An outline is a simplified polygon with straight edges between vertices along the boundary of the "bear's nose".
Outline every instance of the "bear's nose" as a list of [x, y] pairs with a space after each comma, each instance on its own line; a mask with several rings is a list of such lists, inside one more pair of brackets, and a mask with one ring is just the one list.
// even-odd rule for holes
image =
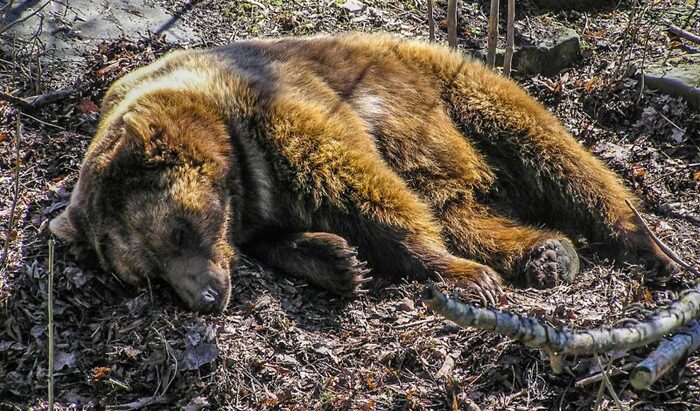
[[216, 307], [217, 300], [219, 296], [219, 293], [209, 286], [207, 289], [200, 294], [199, 303], [199, 311], [206, 312], [212, 312]]

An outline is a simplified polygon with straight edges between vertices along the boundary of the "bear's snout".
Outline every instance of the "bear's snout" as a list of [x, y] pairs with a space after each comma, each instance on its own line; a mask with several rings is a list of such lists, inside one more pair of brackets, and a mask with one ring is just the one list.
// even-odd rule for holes
[[231, 291], [230, 273], [228, 267], [221, 267], [213, 261], [199, 258], [180, 258], [171, 261], [167, 270], [163, 273], [163, 277], [166, 281], [175, 291], [182, 300], [190, 309], [203, 313], [213, 313], [222, 311], [228, 304]]
[[222, 298], [222, 294], [211, 287], [207, 287], [199, 296], [198, 300], [194, 302], [194, 306], [190, 308], [203, 313], [209, 313], [221, 311], [224, 307], [225, 303]]

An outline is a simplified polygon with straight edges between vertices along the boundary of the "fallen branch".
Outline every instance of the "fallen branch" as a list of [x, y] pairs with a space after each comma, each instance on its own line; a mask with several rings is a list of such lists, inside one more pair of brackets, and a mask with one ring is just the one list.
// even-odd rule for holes
[[23, 98], [17, 97], [7, 93], [0, 92], [0, 100], [5, 100], [17, 106], [23, 110], [36, 110], [44, 106], [63, 100], [73, 94], [76, 91], [72, 89], [61, 89], [39, 95]]
[[425, 303], [430, 309], [461, 326], [477, 328], [496, 332], [501, 335], [510, 337], [532, 348], [548, 350], [552, 355], [552, 367], [556, 372], [562, 369], [560, 362], [563, 355], [588, 355], [620, 350], [627, 350], [647, 345], [658, 340], [695, 320], [700, 314], [700, 284], [696, 290], [688, 291], [680, 298], [645, 321], [627, 327], [613, 328], [600, 328], [587, 331], [575, 332], [562, 331], [546, 324], [542, 324], [535, 319], [493, 309], [484, 309], [446, 297], [432, 286], [427, 287], [423, 292], [422, 297]]
[[669, 247], [661, 240], [660, 240], [650, 228], [646, 222], [629, 200], [625, 199], [626, 204], [633, 212], [647, 233], [655, 243], [666, 255], [683, 268], [698, 277], [700, 277], [700, 272], [682, 259]]
[[664, 375], [676, 364], [683, 358], [692, 353], [700, 348], [700, 322], [694, 321], [691, 325], [684, 327], [671, 337], [662, 341], [658, 347], [643, 361], [638, 364], [631, 373], [630, 382], [636, 389], [647, 389], [656, 381]]
[[661, 77], [644, 74], [639, 74], [638, 81], [643, 82], [646, 87], [674, 97], [679, 97], [684, 99], [688, 104], [696, 109], [700, 109], [700, 88], [690, 86], [677, 79], [669, 77]]
[[677, 36], [690, 41], [697, 44], [700, 44], [700, 36], [694, 34], [682, 29], [681, 28], [674, 25], [672, 25], [668, 27], [668, 31], [676, 35]]

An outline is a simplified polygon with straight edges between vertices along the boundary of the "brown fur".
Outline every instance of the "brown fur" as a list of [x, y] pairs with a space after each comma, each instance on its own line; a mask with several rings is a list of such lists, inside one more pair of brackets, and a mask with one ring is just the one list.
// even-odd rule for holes
[[566, 235], [586, 234], [592, 241], [607, 244], [618, 253], [669, 268], [670, 263], [644, 233], [623, 200], [633, 197], [601, 162], [585, 151], [552, 115], [514, 83], [457, 54], [437, 46], [385, 36], [353, 34], [331, 37], [242, 42], [216, 49], [176, 52], [115, 82], [103, 101], [103, 117], [97, 136], [90, 146], [69, 208], [50, 225], [54, 233], [73, 242], [77, 252], [94, 249], [103, 265], [130, 281], [151, 275], [165, 277], [192, 308], [206, 311], [224, 308], [230, 293], [228, 270], [240, 248], [283, 270], [343, 295], [354, 292], [366, 271], [363, 259], [378, 273], [431, 278], [436, 272], [452, 282], [497, 292], [501, 280], [496, 270], [512, 280], [540, 287], [574, 279], [579, 259]]

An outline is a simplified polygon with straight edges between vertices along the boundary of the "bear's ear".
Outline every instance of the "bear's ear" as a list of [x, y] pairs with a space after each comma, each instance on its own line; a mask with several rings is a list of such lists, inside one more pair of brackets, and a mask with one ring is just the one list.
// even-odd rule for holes
[[79, 241], [79, 231], [70, 216], [70, 208], [68, 208], [60, 213], [57, 217], [50, 221], [49, 226], [50, 231], [60, 239], [72, 243]]

